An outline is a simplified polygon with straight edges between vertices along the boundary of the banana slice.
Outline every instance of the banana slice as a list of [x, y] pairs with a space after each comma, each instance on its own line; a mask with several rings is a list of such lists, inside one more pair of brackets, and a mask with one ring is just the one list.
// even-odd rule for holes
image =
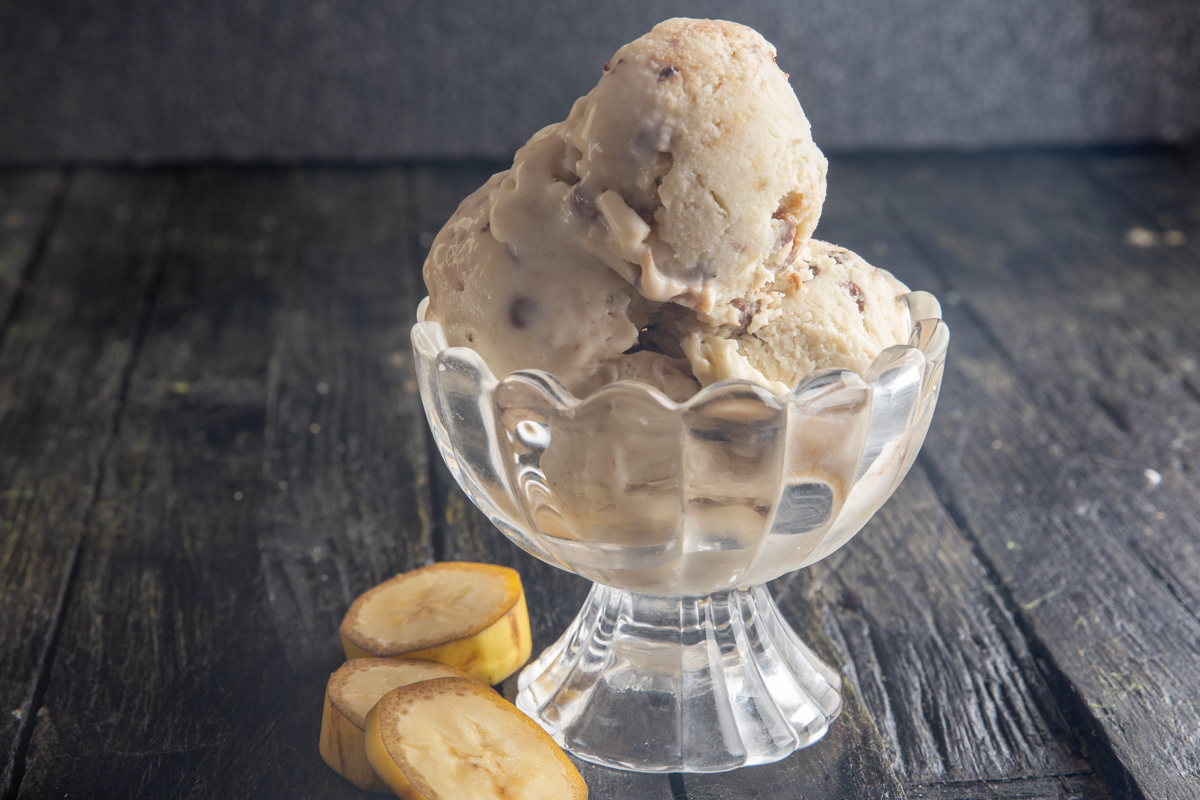
[[441, 678], [401, 687], [387, 693], [367, 715], [365, 737], [367, 756], [376, 773], [404, 800], [513, 800], [587, 800], [587, 787], [578, 771], [547, 733], [509, 702], [476, 682], [459, 678]]
[[455, 562], [443, 562], [398, 575], [364, 593], [353, 602], [342, 623], [339, 631], [347, 658], [403, 655], [441, 662], [458, 668], [489, 684], [496, 684], [508, 677], [529, 659], [532, 644], [526, 602], [519, 576], [515, 570], [495, 565]]
[[382, 695], [398, 687], [434, 678], [459, 677], [474, 680], [462, 671], [446, 665], [426, 660], [403, 658], [363, 658], [348, 661], [332, 674], [327, 684], [319, 745], [321, 757], [333, 770], [361, 789], [373, 792], [390, 794], [392, 789], [375, 774], [368, 761], [364, 744], [365, 717]]

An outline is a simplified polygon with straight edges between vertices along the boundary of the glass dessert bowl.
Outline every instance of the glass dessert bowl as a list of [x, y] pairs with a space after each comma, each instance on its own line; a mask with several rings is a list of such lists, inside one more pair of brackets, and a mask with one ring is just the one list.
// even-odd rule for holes
[[710, 772], [775, 761], [820, 739], [841, 708], [841, 678], [803, 643], [784, 619], [764, 584], [823, 558], [845, 544], [889, 497], [914, 462], [935, 410], [949, 335], [935, 297], [915, 291], [903, 297], [912, 326], [909, 343], [884, 349], [864, 376], [845, 369], [814, 372], [783, 397], [747, 381], [717, 382], [680, 404], [646, 384], [619, 381], [579, 400], [545, 371], [518, 371], [497, 379], [477, 352], [448, 345], [440, 323], [425, 320], [425, 300], [412, 333], [421, 396], [437, 446], [462, 489], [508, 538], [535, 557], [596, 582], [581, 611], [561, 638], [521, 671], [517, 704], [572, 754], [616, 768], [648, 772]]

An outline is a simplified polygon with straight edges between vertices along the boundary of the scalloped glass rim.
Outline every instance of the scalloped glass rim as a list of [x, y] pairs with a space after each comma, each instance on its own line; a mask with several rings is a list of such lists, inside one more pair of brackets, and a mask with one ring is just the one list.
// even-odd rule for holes
[[[936, 406], [949, 336], [937, 299], [924, 291], [903, 296], [912, 326], [908, 344], [886, 348], [862, 375], [847, 369], [819, 370], [782, 396], [748, 380], [719, 381], [679, 404], [647, 384], [629, 380], [612, 383], [584, 398], [575, 397], [553, 375], [541, 370], [517, 370], [497, 380], [476, 350], [449, 346], [440, 323], [419, 321], [411, 331], [422, 395], [432, 434], [453, 476], [471, 499], [509, 539], [534, 556], [600, 583], [646, 594], [691, 596], [764, 582], [825, 558], [852, 538], [893, 492], [914, 463]], [[638, 425], [614, 429], [606, 422], [615, 413]], [[417, 310], [423, 321], [427, 300]]]
[[[810, 392], [811, 387], [825, 384], [831, 375], [844, 373], [857, 374], [850, 370], [832, 369], [818, 370], [805, 377], [788, 394], [778, 395], [750, 380], [727, 380], [710, 384], [682, 403], [675, 402], [653, 386], [639, 381], [623, 380], [606, 385], [584, 398], [575, 397], [552, 373], [537, 369], [519, 370], [497, 378], [479, 354], [468, 347], [450, 347], [440, 322], [425, 320], [425, 314], [430, 300], [427, 296], [418, 305], [414, 330], [414, 343], [420, 343], [427, 356], [435, 359], [442, 353], [452, 353], [465, 360], [475, 361], [497, 383], [511, 376], [522, 376], [537, 383], [553, 399], [566, 409], [602, 398], [611, 393], [633, 389], [643, 391], [656, 400], [666, 409], [689, 409], [703, 404], [716, 396], [732, 388], [754, 391], [769, 405], [780, 408], [790, 400], [794, 402]], [[936, 296], [924, 291], [914, 291], [901, 296], [912, 322], [909, 344], [888, 347], [876, 357], [864, 375], [858, 376], [868, 383], [893, 361], [897, 350], [915, 349], [932, 363], [944, 358], [948, 342], [948, 330], [941, 317], [941, 306]]]

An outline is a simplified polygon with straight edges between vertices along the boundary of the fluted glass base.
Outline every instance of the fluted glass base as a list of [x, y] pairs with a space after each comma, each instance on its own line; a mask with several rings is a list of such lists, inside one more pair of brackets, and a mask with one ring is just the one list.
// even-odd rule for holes
[[517, 706], [544, 727], [561, 746], [583, 759], [618, 768], [643, 772], [715, 772], [775, 761], [820, 739], [841, 708], [840, 677], [808, 648], [785, 621], [765, 586], [721, 592], [702, 597], [672, 598], [643, 595], [595, 584], [578, 616], [563, 636], [520, 673]]

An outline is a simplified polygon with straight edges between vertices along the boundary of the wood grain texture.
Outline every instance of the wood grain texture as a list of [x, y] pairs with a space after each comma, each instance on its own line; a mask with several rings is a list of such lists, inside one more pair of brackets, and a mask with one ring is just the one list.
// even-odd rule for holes
[[[88, 172], [78, 176], [35, 273], [27, 278], [19, 307], [7, 326], [0, 351], [0, 555], [0, 751], [4, 760], [0, 780], [0, 797], [12, 797], [24, 768], [24, 753], [36, 716], [85, 522], [90, 514], [137, 338], [144, 297], [153, 281], [171, 180], [166, 174], [110, 177]], [[38, 177], [34, 202], [9, 206], [0, 216], [23, 214], [22, 227], [36, 228], [58, 180], [54, 175]], [[5, 253], [32, 252], [33, 247], [8, 238]]]
[[17, 293], [22, 281], [33, 269], [57, 221], [65, 188], [65, 175], [55, 170], [0, 172], [0, 331], [10, 318]]
[[[805, 592], [831, 609], [837, 640], [909, 793], [919, 797], [936, 785], [947, 796], [990, 779], [1030, 789], [1035, 784], [1043, 797], [1101, 796], [1096, 779], [1039, 663], [1031, 652], [1005, 593], [993, 582], [972, 544], [941, 504], [919, 465], [876, 517], [844, 549], [800, 576]], [[939, 278], [909, 244], [880, 200], [873, 176], [854, 161], [834, 160], [831, 169], [835, 174], [817, 235], [854, 249], [916, 288], [944, 292]], [[956, 363], [958, 328], [952, 326], [951, 368]], [[932, 424], [935, 438], [947, 413], [944, 404]]]
[[[1196, 616], [1197, 502], [1188, 422], [1200, 409], [1186, 389], [1177, 365], [1196, 340], [1195, 306], [1200, 275], [1186, 250], [1148, 250], [1124, 244], [1132, 222], [1125, 207], [1111, 202], [1071, 159], [1051, 155], [982, 158], [933, 157], [900, 163], [865, 160], [839, 174], [849, 191], [877, 192], [903, 234], [938, 273], [956, 343], [938, 428], [931, 436], [923, 459], [931, 478], [1021, 612], [1021, 619], [1057, 674], [1079, 694], [1072, 710], [1094, 725], [1092, 767], [1119, 785], [1126, 769], [1147, 797], [1189, 797], [1199, 784], [1197, 684], [1200, 626]], [[1105, 748], [1114, 750], [1121, 763], [1106, 764]], [[1072, 693], [1059, 686], [1060, 699], [1072, 706]]]
[[344, 658], [336, 631], [350, 602], [360, 593], [396, 573], [426, 564], [432, 557], [424, 414], [416, 393], [409, 336], [418, 280], [411, 256], [411, 186], [400, 169], [363, 174], [336, 172], [295, 172], [288, 177], [289, 192], [308, 203], [286, 249], [286, 283], [275, 319], [275, 342], [269, 368], [267, 428], [262, 472], [269, 482], [288, 490], [272, 493], [266, 506], [267, 520], [258, 542], [273, 615], [293, 669], [305, 669], [315, 659], [333, 670]]
[[[404, 269], [406, 191], [393, 179], [312, 185], [295, 172], [194, 173], [179, 200], [180, 224], [172, 228], [164, 276], [105, 473], [25, 776], [20, 796], [227, 797], [363, 796], [324, 766], [315, 751], [324, 681], [338, 661], [335, 625], [354, 590], [426, 557], [417, 476], [424, 473], [423, 451], [405, 447], [415, 406], [404, 365], [395, 362], [392, 328], [411, 301], [405, 278], [389, 281], [384, 265]], [[317, 418], [329, 426], [324, 436], [311, 432]]]
[[845, 549], [800, 575], [789, 590], [825, 610], [853, 681], [859, 686], [901, 779], [909, 789], [938, 783], [1072, 776], [1078, 780], [1090, 776], [1090, 767], [1070, 746], [1070, 729], [1006, 604], [936, 496], [923, 471], [915, 470], [870, 524]]
[[1048, 777], [1000, 779], [988, 781], [939, 781], [915, 784], [909, 787], [909, 800], [1046, 800], [1050, 798], [1064, 798], [1068, 800], [1083, 800], [1106, 795], [1103, 788], [1088, 780], [1082, 780], [1078, 775], [1065, 775]]
[[[324, 679], [341, 659], [335, 628], [353, 595], [391, 574], [442, 557], [512, 564], [524, 575], [537, 650], [552, 643], [575, 615], [590, 584], [524, 555], [469, 504], [432, 451], [412, 379], [408, 333], [422, 289], [416, 268], [439, 225], [497, 166], [481, 163], [410, 168], [78, 173], [64, 196], [56, 173], [0, 174], [0, 260], [25, 281], [0, 342], [0, 700], [21, 714], [0, 713], [6, 793], [30, 797], [367, 797], [331, 773], [315, 754]], [[1078, 155], [919, 156], [835, 159], [820, 236], [845, 245], [941, 298], [954, 335], [942, 403], [918, 466], [878, 516], [838, 554], [773, 585], [788, 619], [848, 679], [847, 709], [824, 740], [778, 764], [719, 775], [642, 776], [580, 764], [595, 799], [896, 797], [1079, 800], [1194, 797], [1200, 784], [1200, 666], [1200, 240], [1196, 159], [1157, 152]], [[15, 207], [23, 224], [3, 227]]]

